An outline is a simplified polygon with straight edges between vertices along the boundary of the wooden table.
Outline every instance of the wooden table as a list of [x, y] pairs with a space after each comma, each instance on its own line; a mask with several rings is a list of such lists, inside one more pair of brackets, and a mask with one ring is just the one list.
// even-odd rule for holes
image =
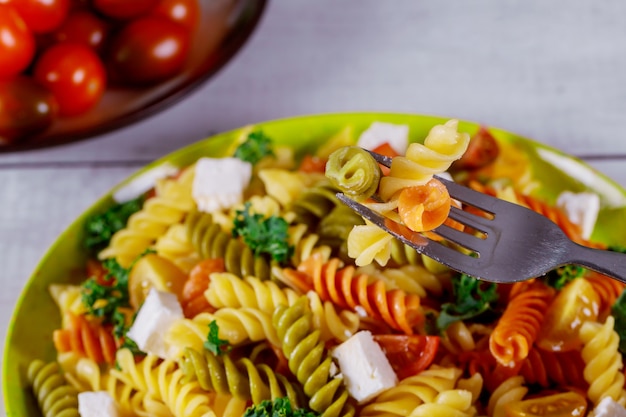
[[0, 154], [0, 333], [4, 339], [14, 304], [30, 273], [56, 236], [76, 217], [108, 189], [145, 164], [173, 150], [215, 133], [255, 122], [301, 114], [373, 110], [434, 114], [473, 120], [513, 131], [575, 154], [626, 187], [626, 27], [623, 23], [626, 2], [615, 0], [600, 3], [578, 0], [541, 1], [487, 0], [458, 0], [429, 2], [362, 0], [355, 2], [287, 0], [272, 2], [251, 41], [213, 80], [174, 107], [133, 126], [83, 143], [24, 153]]

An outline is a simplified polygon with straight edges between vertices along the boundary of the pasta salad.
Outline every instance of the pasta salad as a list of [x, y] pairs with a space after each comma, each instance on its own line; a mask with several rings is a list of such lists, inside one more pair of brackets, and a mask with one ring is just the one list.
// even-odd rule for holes
[[[411, 137], [407, 126], [374, 123], [357, 138], [344, 129], [329, 137], [324, 144], [299, 156], [255, 127], [243, 130], [227, 157], [202, 157], [181, 169], [168, 168], [148, 181], [135, 182], [111, 208], [86, 220], [84, 245], [89, 252], [81, 284], [52, 284], [49, 289], [63, 319], [52, 339], [57, 355], [56, 361], [32, 360], [25, 376], [44, 415], [179, 416], [499, 416], [626, 415], [625, 377], [622, 356], [626, 351], [626, 301], [623, 284], [586, 269], [569, 265], [524, 283], [489, 284], [451, 270], [419, 254], [367, 222], [338, 200], [335, 193], [342, 192], [436, 240], [436, 227], [443, 223], [462, 228], [446, 217], [451, 205], [458, 205], [433, 175], [445, 175], [466, 186], [532, 208], [556, 222], [578, 243], [610, 250], [624, 250], [591, 241], [589, 226], [597, 212], [577, 210], [573, 216], [570, 201], [595, 198], [590, 194], [565, 194], [555, 202], [543, 200], [536, 191], [542, 187], [514, 148], [498, 143], [486, 127], [473, 135], [460, 131], [456, 119], [433, 127], [426, 137]], [[393, 157], [391, 169], [380, 167], [362, 148]]]

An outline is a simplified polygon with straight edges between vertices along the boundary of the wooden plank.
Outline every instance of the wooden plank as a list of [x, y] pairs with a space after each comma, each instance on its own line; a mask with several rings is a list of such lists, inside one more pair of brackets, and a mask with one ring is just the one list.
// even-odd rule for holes
[[582, 156], [626, 154], [626, 141], [616, 140], [623, 129], [623, 112], [626, 93], [626, 55], [622, 39], [626, 39], [626, 27], [619, 17], [626, 14], [626, 3], [618, 0], [605, 1], [601, 7], [593, 2], [560, 0], [551, 2], [481, 1], [409, 2], [396, 3], [367, 0], [356, 3], [319, 0], [314, 2], [300, 1], [272, 2], [256, 33], [243, 51], [212, 80], [185, 100], [157, 115], [133, 126], [88, 142], [49, 150], [0, 156], [0, 164], [30, 161], [149, 161], [214, 132], [227, 130], [254, 122], [303, 114], [345, 111], [374, 110], [436, 114], [473, 120], [504, 128]]

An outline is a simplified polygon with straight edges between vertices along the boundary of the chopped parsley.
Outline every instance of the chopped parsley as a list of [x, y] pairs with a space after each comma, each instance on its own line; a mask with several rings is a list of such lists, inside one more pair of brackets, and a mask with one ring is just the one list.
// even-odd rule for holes
[[102, 280], [95, 277], [91, 277], [82, 284], [82, 301], [87, 309], [88, 313], [100, 318], [106, 323], [113, 323], [113, 315], [118, 307], [129, 307], [128, 278], [130, 270], [122, 267], [114, 258], [104, 260], [103, 265], [108, 272]]
[[259, 256], [264, 253], [269, 255], [275, 260], [279, 262], [284, 262], [288, 260], [292, 254], [294, 249], [288, 242], [288, 224], [286, 220], [280, 217], [272, 216], [265, 218], [262, 214], [254, 213], [250, 213], [250, 204], [248, 201], [244, 206], [244, 210], [237, 210], [232, 233], [234, 237], [241, 236], [248, 247], [254, 252], [255, 256]]
[[280, 397], [273, 400], [265, 400], [256, 405], [254, 405], [248, 408], [243, 415], [243, 417], [316, 417], [319, 415], [311, 411], [301, 408], [297, 408], [294, 410], [288, 397]]
[[549, 272], [543, 277], [544, 282], [548, 285], [558, 290], [562, 289], [563, 287], [574, 279], [585, 275], [586, 269], [580, 266], [576, 265], [565, 265]]
[[119, 348], [127, 348], [132, 352], [134, 356], [141, 355], [145, 355], [145, 352], [141, 351], [134, 341], [126, 336], [127, 333], [135, 319], [136, 314], [126, 314], [120, 307], [114, 311], [112, 318], [113, 322], [113, 334], [118, 344]]
[[452, 279], [454, 302], [450, 303], [446, 303], [442, 305], [441, 312], [437, 319], [437, 326], [440, 330], [444, 330], [451, 324], [455, 322], [479, 316], [493, 309], [493, 306], [498, 299], [497, 287], [495, 283], [487, 283], [466, 274], [462, 274], [458, 277]]
[[94, 251], [98, 251], [107, 246], [114, 233], [125, 227], [130, 216], [141, 209], [144, 201], [143, 197], [138, 198], [124, 203], [114, 205], [103, 213], [94, 215], [88, 218], [84, 227], [85, 231], [84, 246], [88, 249]]
[[206, 349], [215, 355], [220, 355], [226, 353], [230, 350], [229, 342], [227, 340], [223, 340], [219, 338], [219, 328], [217, 322], [214, 320], [208, 324], [209, 330], [206, 341], [204, 341], [204, 348]]
[[274, 154], [272, 144], [272, 140], [261, 131], [254, 131], [250, 133], [242, 144], [238, 146], [234, 153], [235, 157], [243, 161], [249, 162], [253, 165], [257, 164], [260, 160], [267, 156], [273, 156]]

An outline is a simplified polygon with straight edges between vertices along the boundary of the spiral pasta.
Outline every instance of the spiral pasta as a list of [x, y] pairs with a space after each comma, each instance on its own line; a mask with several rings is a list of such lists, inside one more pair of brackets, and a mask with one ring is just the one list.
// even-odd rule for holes
[[338, 189], [334, 186], [326, 179], [318, 182], [312, 186], [304, 189], [291, 203], [287, 209], [295, 214], [295, 222], [307, 225], [312, 228], [315, 228], [319, 222], [341, 203], [336, 196]]
[[377, 226], [367, 221], [365, 225], [358, 225], [353, 228], [348, 237], [347, 244], [348, 256], [354, 259], [356, 266], [363, 266], [371, 263], [375, 260], [378, 264], [382, 266], [386, 265], [391, 256], [394, 239], [394, 237]]
[[202, 259], [224, 258], [225, 270], [241, 277], [252, 276], [265, 280], [270, 278], [270, 262], [262, 256], [256, 256], [245, 243], [222, 230], [221, 226], [213, 222], [211, 214], [194, 211], [188, 214], [185, 222], [189, 239]]
[[617, 401], [624, 396], [624, 384], [625, 378], [621, 370], [623, 366], [621, 355], [618, 350], [619, 337], [614, 330], [614, 316], [609, 316], [603, 324], [589, 321], [584, 322], [579, 331], [580, 338], [584, 345], [581, 353], [583, 361], [585, 362], [584, 377], [589, 384], [587, 395], [594, 404], [598, 404], [604, 397], [608, 396]]
[[[49, 292], [57, 305], [61, 314], [62, 318], [65, 318], [66, 313], [71, 313], [75, 315], [80, 315], [85, 313], [86, 309], [82, 301], [82, 294], [81, 287], [76, 285], [52, 284], [49, 288]], [[62, 326], [66, 326], [65, 322]]]
[[280, 304], [291, 305], [298, 299], [299, 295], [291, 289], [287, 288], [282, 288], [272, 281], [263, 281], [254, 277], [246, 277], [242, 279], [230, 273], [216, 273], [211, 276], [211, 281], [205, 293], [206, 300], [213, 306], [217, 308], [229, 307], [234, 308], [246, 307], [249, 308], [255, 308], [267, 313], [272, 314], [276, 307]]
[[554, 352], [545, 351], [539, 348], [535, 348], [530, 351], [528, 356], [522, 363], [519, 373], [525, 380], [529, 384], [537, 384], [542, 387], [547, 388], [555, 385], [560, 386], [572, 386], [584, 389], [587, 389], [588, 383], [585, 381], [583, 373], [584, 365], [580, 351]]
[[249, 358], [242, 358], [234, 360], [227, 354], [219, 357], [207, 351], [198, 351], [186, 347], [179, 363], [185, 376], [183, 382], [197, 381], [200, 387], [206, 391], [213, 391], [219, 394], [232, 394], [235, 398], [246, 401], [251, 400], [255, 405], [266, 399], [274, 399], [286, 396], [291, 400], [295, 407], [302, 406], [304, 402], [302, 394], [285, 376], [276, 374], [267, 364], [254, 364]]
[[196, 417], [194, 416], [211, 417], [215, 415], [210, 406], [210, 398], [203, 393], [197, 382], [183, 382], [184, 374], [177, 366], [175, 362], [168, 360], [162, 361], [156, 356], [149, 354], [143, 359], [136, 363], [132, 353], [127, 349], [121, 349], [117, 352], [116, 360], [120, 370], [112, 369], [110, 372], [111, 376], [121, 381], [128, 387], [146, 393], [152, 397], [163, 402], [175, 416]]
[[347, 146], [337, 150], [330, 155], [327, 163], [326, 172], [326, 176], [330, 179], [332, 184], [342, 192], [357, 200], [364, 200], [370, 197], [376, 192], [381, 175], [381, 170], [378, 164], [370, 154], [365, 150], [356, 146]]
[[83, 357], [87, 357], [94, 360], [97, 363], [106, 363], [113, 364], [115, 361], [115, 353], [117, 349], [116, 343], [111, 330], [104, 328], [101, 324], [94, 322], [90, 322], [82, 315], [76, 315], [67, 312], [64, 320], [67, 324], [66, 328], [55, 330], [53, 337], [54, 343], [58, 352], [74, 352]]
[[354, 408], [348, 401], [349, 396], [340, 378], [331, 378], [331, 371], [332, 359], [324, 349], [324, 345], [320, 338], [320, 330], [312, 330], [312, 315], [308, 307], [308, 300], [304, 296], [290, 307], [279, 305], [273, 315], [273, 322], [279, 337], [282, 341], [282, 348], [285, 355], [288, 360], [289, 368], [303, 386], [305, 395], [309, 398], [308, 404], [310, 408], [325, 417], [340, 416], [352, 416], [355, 412]]
[[211, 274], [224, 271], [224, 260], [220, 258], [218, 259], [206, 259], [198, 263], [190, 272], [188, 280], [185, 282], [181, 296], [181, 304], [185, 317], [193, 317], [202, 312], [215, 312], [215, 307], [211, 305], [204, 295], [211, 281]]
[[171, 261], [183, 271], [188, 274], [194, 266], [198, 263], [199, 259], [192, 244], [188, 239], [186, 228], [183, 223], [176, 223], [169, 227], [165, 234], [161, 236], [156, 240], [155, 249], [158, 255]]
[[327, 260], [331, 257], [332, 252], [332, 248], [329, 246], [320, 242], [320, 236], [315, 233], [308, 233], [309, 227], [304, 224], [296, 224], [290, 226], [288, 230], [288, 244], [294, 248], [294, 252], [290, 260], [290, 263], [295, 266], [299, 264], [315, 254], [318, 254]]
[[594, 290], [597, 294], [599, 299], [599, 313], [600, 317], [606, 317], [610, 312], [611, 307], [612, 307], [617, 299], [622, 293], [626, 287], [624, 283], [596, 272], [590, 271], [584, 277], [592, 286]]
[[386, 268], [381, 270], [370, 264], [365, 267], [358, 268], [355, 274], [366, 274], [374, 278], [383, 280], [389, 289], [397, 288], [407, 292], [416, 294], [423, 299], [428, 296], [439, 297], [443, 294], [444, 287], [449, 281], [446, 277], [439, 275], [435, 275], [420, 264], [407, 265], [397, 268]]
[[371, 403], [364, 406], [360, 412], [360, 416], [365, 417], [390, 416], [409, 416], [418, 407], [426, 403], [433, 403], [439, 394], [453, 390], [461, 374], [461, 370], [453, 367], [442, 368], [434, 366], [421, 372], [417, 375], [403, 379], [398, 385], [385, 391], [376, 397]]
[[[368, 276], [364, 275], [355, 276], [355, 269], [352, 265], [339, 269], [340, 261], [336, 258], [324, 264], [317, 260], [312, 258], [303, 273], [305, 278], [309, 280], [310, 285], [323, 301], [331, 301], [342, 308], [349, 308], [362, 311], [367, 315], [377, 320], [381, 320], [392, 328], [408, 334], [413, 334], [414, 328], [423, 322], [420, 297], [415, 294], [408, 294], [401, 290], [397, 289], [388, 290], [383, 280], [376, 280], [370, 284]], [[303, 275], [296, 272], [284, 271], [295, 280], [302, 279]]]
[[505, 405], [513, 402], [522, 400], [529, 390], [524, 384], [525, 382], [523, 376], [514, 376], [507, 379], [498, 386], [491, 394], [487, 407], [487, 415], [490, 417], [506, 417]]
[[180, 222], [188, 212], [192, 210], [195, 204], [192, 198], [191, 190], [195, 170], [191, 167], [182, 171], [179, 177], [159, 180], [155, 187], [155, 196], [146, 200], [141, 210], [131, 215], [125, 228], [115, 233], [109, 242], [109, 246], [101, 251], [98, 255], [99, 259], [115, 258], [122, 267], [127, 267], [146, 249], [152, 246], [157, 239], [165, 233], [170, 226]]
[[526, 358], [537, 336], [543, 318], [554, 295], [554, 290], [539, 281], [529, 281], [513, 284], [506, 309], [493, 331], [489, 340], [489, 348], [498, 362], [505, 366], [509, 366]]
[[57, 363], [56, 362], [46, 363], [40, 360], [34, 360], [29, 364], [27, 372], [27, 378], [39, 405], [45, 416], [74, 417], [79, 417], [78, 408], [78, 393], [76, 389], [67, 383]]
[[383, 200], [388, 201], [399, 191], [408, 187], [426, 184], [432, 177], [432, 175], [446, 171], [454, 160], [459, 159], [467, 148], [470, 138], [467, 133], [458, 132], [458, 120], [450, 120], [444, 124], [433, 127], [425, 139], [423, 144], [417, 143], [410, 143], [407, 149], [406, 155], [393, 158], [389, 175], [381, 178], [379, 186], [379, 194]]

